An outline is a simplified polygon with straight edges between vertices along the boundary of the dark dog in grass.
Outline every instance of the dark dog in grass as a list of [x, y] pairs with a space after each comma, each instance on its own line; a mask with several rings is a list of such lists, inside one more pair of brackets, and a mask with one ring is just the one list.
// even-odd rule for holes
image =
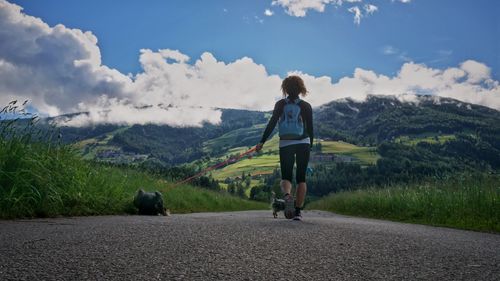
[[271, 202], [271, 206], [273, 210], [273, 217], [276, 218], [278, 217], [278, 213], [279, 211], [283, 211], [285, 208], [285, 201], [282, 199], [277, 199], [276, 196], [275, 192], [272, 192]]
[[158, 191], [154, 192], [146, 192], [142, 189], [139, 189], [136, 194], [133, 202], [135, 207], [138, 208], [140, 215], [156, 215], [160, 214], [166, 216], [168, 215], [168, 210], [164, 207], [162, 194]]

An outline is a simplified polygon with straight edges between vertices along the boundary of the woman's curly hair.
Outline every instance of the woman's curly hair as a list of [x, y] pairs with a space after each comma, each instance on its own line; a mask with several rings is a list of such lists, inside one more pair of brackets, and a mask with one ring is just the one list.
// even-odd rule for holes
[[282, 83], [281, 88], [282, 92], [285, 97], [288, 95], [291, 97], [298, 97], [299, 94], [303, 96], [303, 97], [307, 95], [308, 92], [304, 84], [304, 82], [300, 77], [295, 75], [291, 75], [284, 79]]

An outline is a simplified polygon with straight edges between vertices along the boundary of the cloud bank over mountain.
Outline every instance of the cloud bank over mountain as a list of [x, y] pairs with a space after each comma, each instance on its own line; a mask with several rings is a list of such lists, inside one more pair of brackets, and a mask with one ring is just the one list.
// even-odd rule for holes
[[[58, 25], [51, 27], [39, 19], [25, 14], [19, 6], [0, 0], [0, 104], [6, 104], [12, 100], [31, 99], [31, 105], [41, 113], [52, 116], [75, 112], [89, 112], [66, 121], [66, 125], [80, 126], [99, 123], [132, 124], [150, 123], [177, 126], [200, 126], [203, 122], [218, 123], [221, 115], [219, 108], [231, 108], [261, 110], [270, 110], [281, 95], [280, 88], [282, 77], [268, 73], [265, 66], [257, 63], [252, 58], [244, 57], [228, 63], [219, 60], [209, 51], [194, 60], [180, 51], [168, 49], [156, 50], [142, 49], [139, 59], [143, 72], [129, 76], [102, 64], [97, 37], [91, 33]], [[303, 76], [310, 93], [306, 99], [316, 106], [341, 98], [365, 99], [367, 95], [405, 95], [405, 99], [412, 95], [424, 94], [455, 98], [463, 101], [500, 109], [500, 83], [492, 79], [490, 67], [480, 62], [468, 59], [457, 66], [444, 69], [435, 69], [422, 64], [406, 62], [395, 76], [386, 76], [370, 70], [356, 68], [353, 74], [334, 81], [328, 76], [315, 76], [296, 70], [288, 73]]]

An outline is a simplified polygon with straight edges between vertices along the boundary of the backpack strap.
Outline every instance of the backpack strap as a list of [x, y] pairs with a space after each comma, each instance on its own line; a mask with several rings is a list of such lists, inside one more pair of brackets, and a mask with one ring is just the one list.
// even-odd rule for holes
[[301, 101], [301, 99], [297, 97], [296, 99], [292, 101], [292, 100], [287, 97], [286, 99], [285, 97], [285, 104], [288, 104], [293, 102], [293, 103], [298, 105]]

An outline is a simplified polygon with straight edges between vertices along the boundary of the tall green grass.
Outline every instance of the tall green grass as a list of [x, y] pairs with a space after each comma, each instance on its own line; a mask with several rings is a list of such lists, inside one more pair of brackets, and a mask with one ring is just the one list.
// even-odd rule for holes
[[12, 141], [10, 145], [0, 145], [0, 218], [41, 217], [122, 214], [134, 214], [136, 211], [132, 203], [132, 199], [137, 189], [142, 188], [149, 191], [158, 190], [164, 194], [165, 205], [172, 213], [180, 213], [210, 211], [225, 211], [259, 209], [267, 208], [266, 204], [240, 199], [221, 192], [215, 192], [189, 186], [182, 186], [173, 188], [171, 184], [149, 174], [131, 169], [118, 168], [90, 162], [81, 159], [78, 153], [66, 147], [54, 147], [50, 148], [44, 144], [33, 144], [27, 145]]
[[[0, 120], [0, 218], [44, 217], [115, 214], [136, 213], [132, 203], [135, 192], [140, 188], [147, 190], [158, 190], [163, 192], [166, 207], [172, 212], [220, 211], [231, 210], [263, 209], [267, 207], [265, 204], [244, 200], [227, 195], [187, 186], [172, 188], [172, 184], [151, 175], [131, 169], [119, 168], [83, 160], [79, 153], [71, 147], [59, 144], [47, 135], [42, 136], [35, 126], [36, 118], [23, 120]], [[10, 107], [1, 111], [13, 113], [11, 108], [16, 105], [10, 103]]]
[[407, 222], [474, 230], [500, 232], [500, 177], [493, 175], [461, 175], [445, 180], [436, 180], [425, 183], [406, 186], [402, 185], [378, 189], [373, 188], [364, 190], [342, 192], [330, 195], [311, 204], [308, 208], [325, 210], [343, 214], [366, 217], [386, 219]]
[[225, 192], [215, 192], [203, 189], [190, 187], [191, 186], [183, 186], [183, 187], [168, 189], [165, 201], [166, 202], [166, 206], [175, 212], [180, 213], [203, 212], [233, 211], [252, 210], [260, 210], [269, 208], [269, 204], [249, 200], [245, 200], [235, 196], [232, 196]]

